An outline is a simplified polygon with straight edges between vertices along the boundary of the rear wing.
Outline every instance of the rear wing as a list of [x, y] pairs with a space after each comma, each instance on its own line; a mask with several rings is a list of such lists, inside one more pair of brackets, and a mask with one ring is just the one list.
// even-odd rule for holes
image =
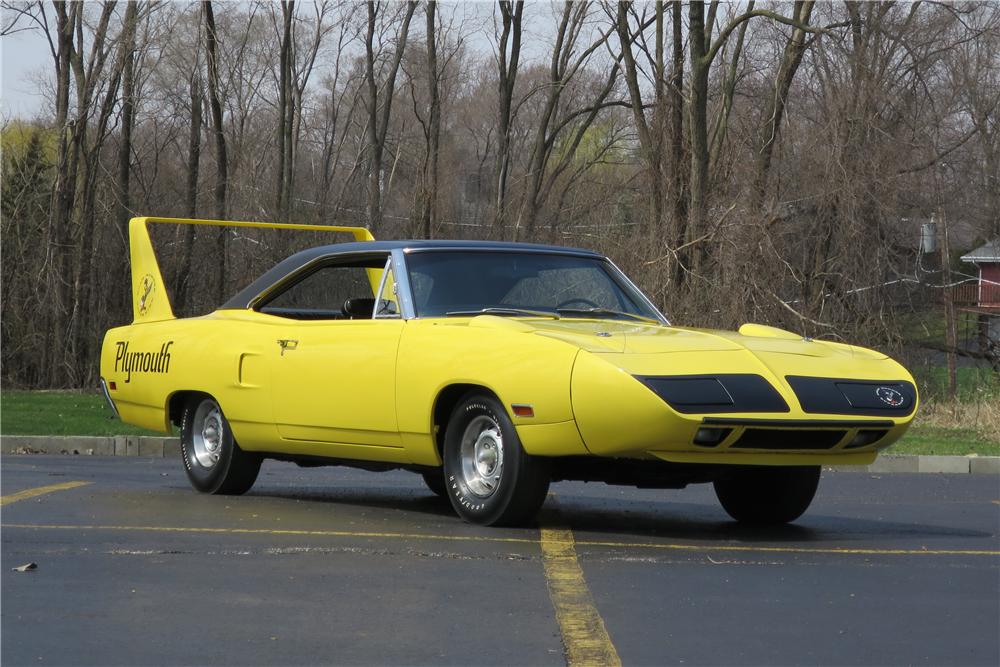
[[129, 223], [130, 251], [134, 323], [161, 321], [175, 318], [149, 234], [148, 224], [155, 223], [292, 230], [349, 233], [353, 235], [355, 241], [373, 241], [374, 237], [366, 228], [354, 227], [283, 223], [248, 222], [155, 217], [133, 217]]

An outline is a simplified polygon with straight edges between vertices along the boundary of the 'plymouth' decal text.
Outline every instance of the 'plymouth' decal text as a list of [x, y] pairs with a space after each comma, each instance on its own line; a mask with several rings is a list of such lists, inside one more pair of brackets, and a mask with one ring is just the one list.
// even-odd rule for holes
[[115, 363], [115, 372], [120, 370], [126, 374], [125, 383], [130, 382], [132, 372], [155, 373], [168, 373], [170, 361], [170, 351], [173, 341], [169, 341], [163, 344], [158, 352], [129, 351], [129, 343], [122, 341], [116, 342], [117, 349]]

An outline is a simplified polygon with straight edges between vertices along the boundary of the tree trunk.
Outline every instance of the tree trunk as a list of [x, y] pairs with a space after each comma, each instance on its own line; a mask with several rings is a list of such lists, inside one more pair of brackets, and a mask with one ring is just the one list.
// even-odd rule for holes
[[391, 64], [388, 66], [381, 103], [374, 69], [376, 58], [374, 40], [378, 13], [375, 2], [371, 0], [367, 3], [368, 13], [367, 33], [365, 45], [366, 51], [365, 73], [368, 92], [368, 124], [369, 180], [367, 202], [369, 227], [374, 234], [380, 229], [383, 217], [382, 204], [382, 181], [383, 157], [395, 88], [395, 82], [406, 45], [410, 21], [415, 11], [417, 3], [413, 1], [407, 3], [398, 36]]
[[707, 108], [709, 63], [705, 57], [705, 33], [704, 2], [692, 0], [689, 11], [689, 42], [691, 69], [689, 92], [690, 170], [688, 215], [685, 242], [689, 245], [686, 254], [688, 268], [697, 273], [702, 266], [703, 245], [700, 239], [705, 227], [709, 153], [707, 137]]
[[[651, 210], [647, 228], [651, 236], [662, 223], [664, 194], [664, 179], [662, 153], [662, 136], [656, 130], [661, 128], [659, 122], [651, 129], [645, 114], [638, 70], [632, 48], [636, 36], [632, 34], [628, 21], [628, 10], [631, 3], [622, 2], [618, 3], [616, 28], [621, 46], [625, 80], [629, 94], [631, 111], [636, 128], [643, 157], [648, 169], [648, 178], [652, 194], [650, 201]], [[657, 3], [657, 55], [662, 58], [662, 3]], [[662, 85], [657, 81], [656, 90], [656, 106], [654, 111], [657, 119], [662, 119]], [[662, 78], [662, 66], [657, 68], [657, 75]]]
[[[121, 127], [118, 160], [117, 188], [119, 195], [119, 207], [117, 219], [118, 236], [123, 242], [117, 254], [112, 256], [116, 266], [113, 274], [118, 276], [118, 284], [129, 285], [128, 276], [129, 255], [128, 238], [128, 221], [132, 214], [132, 207], [130, 193], [132, 136], [135, 114], [136, 78], [135, 74], [136, 58], [136, 35], [138, 19], [138, 2], [129, 2], [126, 8], [123, 28], [124, 52], [125, 58], [122, 77], [122, 96]], [[120, 290], [111, 297], [113, 310], [126, 318], [130, 300], [127, 292]], [[91, 280], [97, 282], [97, 269], [92, 262], [90, 270]]]
[[[765, 201], [769, 174], [771, 169], [774, 148], [777, 142], [790, 88], [807, 47], [806, 32], [800, 28], [793, 26], [791, 35], [785, 46], [781, 62], [775, 78], [774, 93], [765, 108], [764, 140], [757, 154], [753, 195], [755, 199], [755, 208], [759, 208]], [[813, 10], [814, 2], [801, 0], [795, 3], [794, 12], [794, 19], [801, 24], [808, 24]]]
[[[214, 190], [214, 217], [221, 220], [226, 218], [228, 174], [228, 160], [222, 108], [219, 93], [218, 36], [216, 30], [213, 8], [211, 0], [205, 0], [203, 5], [207, 34], [206, 42], [209, 98], [216, 149], [216, 180]], [[216, 275], [217, 297], [220, 303], [226, 298], [227, 235], [225, 228], [220, 228], [217, 233], [216, 253], [213, 259], [217, 270]]]
[[279, 121], [277, 130], [278, 152], [276, 199], [276, 211], [279, 218], [287, 221], [289, 215], [290, 179], [289, 173], [292, 169], [292, 133], [294, 113], [294, 97], [291, 92], [292, 82], [292, 22], [294, 11], [294, 0], [282, 0], [283, 30], [280, 47], [279, 64]]
[[429, 106], [428, 130], [424, 174], [424, 199], [421, 217], [421, 225], [423, 237], [428, 239], [432, 238], [437, 215], [439, 150], [441, 118], [440, 91], [440, 74], [438, 70], [435, 15], [437, 2], [428, 2], [426, 9], [427, 71], [428, 82]]
[[[685, 192], [684, 145], [684, 113], [683, 82], [684, 62], [683, 39], [683, 19], [681, 2], [677, 0], [671, 4], [672, 30], [672, 63], [669, 89], [670, 93], [670, 172], [673, 176], [671, 198], [673, 205], [673, 220], [670, 228], [673, 247], [681, 247], [686, 236], [687, 222], [687, 210]], [[678, 283], [682, 280], [683, 272], [679, 263], [675, 261], [673, 265], [674, 269], [674, 282]]]
[[[513, 97], [518, 73], [522, 33], [523, 0], [512, 2], [508, 0], [500, 0], [499, 5], [501, 12], [503, 26], [498, 49], [498, 141], [496, 172], [496, 208], [493, 227], [501, 234], [506, 223], [507, 207], [507, 190], [511, 158], [510, 151], [512, 125]], [[508, 56], [508, 42], [511, 50]]]
[[[197, 70], [201, 67], [196, 58], [196, 70], [191, 74], [190, 89], [191, 116], [189, 125], [187, 175], [185, 198], [185, 215], [189, 218], [198, 218], [198, 192], [200, 164], [202, 121], [202, 92], [200, 72]], [[174, 295], [177, 315], [181, 315], [186, 308], [191, 270], [191, 262], [194, 245], [195, 229], [194, 225], [184, 225], [182, 249], [175, 281]]]
[[[108, 125], [117, 101], [128, 46], [123, 34], [119, 34], [116, 61], [107, 80], [104, 76], [105, 65], [111, 48], [106, 46], [110, 21], [115, 9], [115, 2], [106, 2], [94, 28], [89, 60], [83, 57], [83, 14], [78, 12], [76, 24], [77, 46], [71, 60], [77, 87], [77, 113], [74, 127], [73, 154], [76, 164], [76, 185], [71, 219], [74, 232], [72, 246], [75, 252], [70, 264], [72, 272], [64, 277], [71, 279], [70, 300], [68, 304], [67, 337], [65, 348], [64, 379], [70, 386], [91, 385], [95, 372], [91, 351], [95, 332], [90, 332], [91, 315], [96, 309], [92, 277], [93, 261], [93, 242], [96, 223], [95, 209], [97, 180], [101, 171], [100, 156], [107, 134]], [[102, 88], [104, 94], [95, 123], [92, 119], [95, 105]], [[94, 127], [92, 144], [88, 139], [92, 122]]]
[[128, 238], [127, 229], [128, 220], [131, 216], [130, 189], [132, 135], [135, 113], [135, 49], [138, 2], [129, 2], [126, 8], [123, 27], [125, 56], [123, 71], [122, 90], [121, 128], [118, 159], [118, 180], [119, 204], [118, 225], [123, 239]]
[[49, 299], [46, 328], [52, 335], [51, 344], [43, 346], [42, 368], [47, 372], [46, 385], [51, 387], [58, 386], [62, 375], [61, 364], [57, 362], [65, 348], [65, 316], [68, 311], [69, 293], [69, 253], [71, 242], [70, 217], [75, 189], [75, 172], [70, 169], [70, 139], [73, 131], [69, 125], [70, 63], [74, 49], [74, 25], [77, 12], [82, 11], [82, 4], [54, 1], [53, 5], [56, 13], [57, 47], [55, 58], [56, 82], [56, 108], [55, 125], [58, 133], [56, 169], [48, 220], [48, 237], [46, 261]]

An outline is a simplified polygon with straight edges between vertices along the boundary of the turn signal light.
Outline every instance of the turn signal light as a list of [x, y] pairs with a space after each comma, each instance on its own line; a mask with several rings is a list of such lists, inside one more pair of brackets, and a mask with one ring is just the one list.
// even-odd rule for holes
[[518, 417], [534, 417], [534, 413], [533, 406], [525, 404], [512, 404], [511, 407], [514, 415]]
[[867, 446], [873, 444], [882, 438], [888, 432], [884, 430], [859, 430], [852, 440], [846, 445], [845, 449], [853, 449]]
[[704, 427], [698, 429], [694, 439], [694, 444], [705, 447], [714, 447], [720, 444], [728, 436], [732, 429], [724, 428], [710, 428]]

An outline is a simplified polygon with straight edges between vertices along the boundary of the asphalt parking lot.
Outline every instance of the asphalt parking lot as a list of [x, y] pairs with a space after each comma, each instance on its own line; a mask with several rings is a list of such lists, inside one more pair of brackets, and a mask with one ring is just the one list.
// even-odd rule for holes
[[[993, 475], [933, 475], [825, 473], [814, 506], [797, 524], [779, 529], [747, 529], [730, 522], [707, 485], [669, 492], [577, 483], [556, 484], [540, 518], [540, 528], [494, 529], [465, 525], [413, 475], [404, 472], [379, 474], [335, 468], [305, 469], [269, 460], [249, 495], [212, 498], [191, 491], [178, 460], [113, 457], [3, 456], [2, 463], [2, 660], [3, 665], [285, 664], [364, 664], [559, 665], [563, 664], [690, 665], [834, 664], [839, 665], [1000, 665], [1000, 478]], [[32, 572], [11, 571], [28, 562], [38, 563]]]

